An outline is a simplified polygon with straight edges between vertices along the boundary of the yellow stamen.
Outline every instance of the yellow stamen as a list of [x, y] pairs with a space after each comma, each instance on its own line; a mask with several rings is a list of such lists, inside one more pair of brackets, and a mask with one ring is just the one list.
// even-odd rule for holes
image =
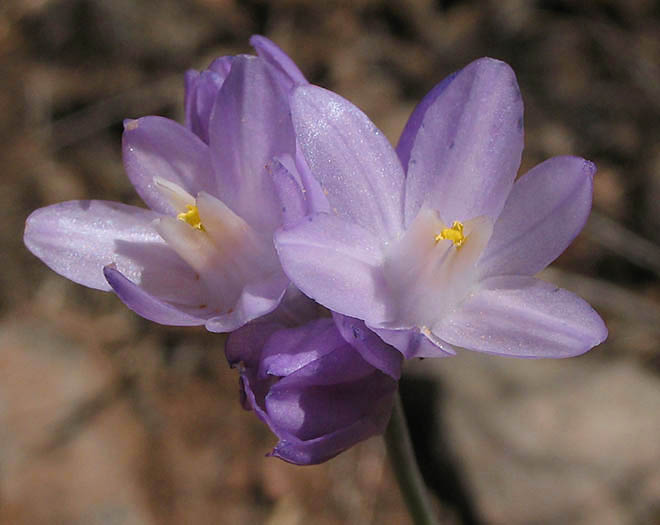
[[459, 221], [453, 221], [451, 228], [444, 228], [441, 233], [435, 236], [435, 242], [437, 243], [441, 240], [451, 240], [457, 248], [461, 246], [464, 243], [465, 239], [463, 232], [464, 225]]
[[191, 205], [186, 205], [186, 208], [188, 211], [177, 214], [177, 219], [184, 221], [192, 227], [201, 231], [206, 231], [202, 224], [197, 206]]

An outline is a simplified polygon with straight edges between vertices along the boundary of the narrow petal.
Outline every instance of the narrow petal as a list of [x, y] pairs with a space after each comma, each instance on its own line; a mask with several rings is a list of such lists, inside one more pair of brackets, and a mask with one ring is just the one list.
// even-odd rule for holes
[[585, 301], [570, 292], [534, 278], [533, 277], [494, 277], [482, 282], [480, 287], [454, 312], [433, 328], [433, 334], [452, 344], [476, 351], [516, 357], [541, 358], [563, 358], [582, 354], [606, 339], [607, 330], [601, 318]]
[[[133, 277], [139, 276], [148, 260], [141, 260], [152, 246], [166, 246], [151, 224], [159, 216], [151, 211], [118, 203], [103, 201], [69, 201], [38, 209], [29, 216], [26, 222], [24, 241], [29, 250], [57, 273], [77, 283], [93, 288], [109, 291], [110, 287], [103, 276], [103, 266], [113, 263], [124, 273]], [[133, 246], [133, 250], [121, 253], [121, 247]]]
[[281, 73], [257, 57], [240, 56], [235, 58], [231, 70], [220, 91], [211, 117], [210, 130], [210, 149], [213, 165], [220, 178], [220, 196], [224, 202], [258, 231], [273, 231], [281, 224], [280, 204], [274, 190], [274, 183], [266, 167], [273, 157], [286, 153], [295, 156], [295, 140], [289, 112], [288, 98], [280, 83]]
[[260, 57], [279, 69], [290, 81], [291, 85], [308, 83], [304, 76], [291, 58], [280, 48], [273, 42], [267, 38], [260, 35], [253, 35], [250, 39], [250, 43], [256, 50], [259, 57]]
[[205, 309], [199, 309], [199, 316], [167, 303], [155, 297], [139, 286], [128, 279], [120, 272], [111, 266], [106, 266], [103, 273], [109, 284], [125, 305], [141, 316], [157, 323], [175, 326], [194, 326], [204, 324]]
[[224, 81], [225, 77], [211, 70], [207, 70], [200, 73], [196, 72], [189, 72], [186, 77], [186, 95], [184, 100], [185, 114], [185, 121], [186, 127], [196, 135], [204, 142], [208, 144], [209, 139], [208, 134], [208, 128], [211, 114], [215, 99]]
[[194, 196], [201, 191], [217, 194], [206, 144], [190, 131], [174, 121], [161, 117], [151, 116], [126, 121], [123, 137], [123, 159], [126, 172], [141, 198], [152, 210], [171, 215], [178, 213], [163, 196], [154, 184], [154, 178], [158, 177], [172, 182], [181, 187], [188, 193]]
[[293, 229], [278, 232], [274, 240], [285, 272], [302, 292], [330, 309], [353, 317], [381, 322], [386, 321], [386, 286], [381, 269], [383, 257], [378, 240], [368, 231], [355, 224], [349, 223], [333, 215], [317, 214], [309, 217]]
[[400, 353], [390, 346], [385, 343], [381, 338], [368, 328], [363, 321], [339, 314], [333, 312], [333, 318], [337, 328], [346, 342], [350, 344], [360, 355], [367, 362], [396, 380], [400, 379], [402, 361]]
[[457, 73], [453, 73], [444, 79], [425, 95], [421, 102], [417, 105], [409, 118], [399, 139], [396, 150], [404, 170], [407, 172], [411, 153], [415, 139], [422, 124], [426, 112], [433, 104], [438, 97], [445, 89], [453, 79]]
[[405, 212], [407, 225], [413, 220], [422, 203], [438, 211], [445, 223], [450, 224], [455, 220], [464, 221], [483, 215], [494, 221], [498, 216], [508, 196], [519, 166], [523, 144], [522, 116], [523, 108], [520, 92], [513, 72], [509, 66], [500, 61], [484, 58], [474, 62], [459, 72], [435, 99], [425, 113], [414, 141], [407, 172]]
[[302, 187], [294, 175], [279, 159], [274, 159], [269, 165], [269, 169], [273, 178], [276, 191], [281, 204], [282, 224], [284, 228], [290, 228], [299, 222], [307, 214], [307, 206]]
[[404, 174], [395, 152], [380, 130], [356, 107], [336, 94], [315, 86], [304, 86], [295, 89], [291, 102], [294, 125], [301, 149], [312, 173], [320, 183], [333, 211], [339, 216], [365, 228], [384, 241], [395, 238], [402, 232], [402, 198]]
[[554, 157], [535, 167], [517, 181], [496, 224], [490, 241], [479, 263], [480, 278], [498, 275], [533, 275], [544, 268], [563, 252], [583, 228], [591, 209], [595, 168], [593, 163], [577, 157]]

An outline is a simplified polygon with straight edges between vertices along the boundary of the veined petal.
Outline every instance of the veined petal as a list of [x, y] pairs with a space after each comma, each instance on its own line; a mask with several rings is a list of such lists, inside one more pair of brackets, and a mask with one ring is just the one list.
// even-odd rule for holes
[[149, 253], [158, 246], [168, 248], [150, 223], [159, 216], [151, 211], [119, 203], [104, 201], [69, 201], [38, 209], [29, 216], [26, 222], [24, 241], [29, 250], [56, 272], [75, 282], [89, 287], [107, 291], [111, 289], [103, 275], [103, 267], [114, 263], [121, 272], [136, 278], [142, 273], [144, 267], [149, 264]]
[[483, 281], [458, 309], [432, 328], [434, 334], [450, 343], [467, 349], [508, 356], [535, 358], [563, 358], [582, 354], [606, 339], [607, 330], [601, 318], [585, 301], [570, 292], [534, 278], [521, 276], [495, 277]]
[[123, 139], [123, 158], [125, 170], [139, 195], [150, 208], [161, 213], [171, 215], [177, 212], [157, 188], [154, 179], [158, 177], [174, 183], [193, 196], [203, 190], [214, 194], [217, 192], [206, 144], [190, 131], [172, 120], [155, 116], [149, 116], [134, 120], [125, 121]]
[[294, 228], [276, 233], [275, 243], [284, 271], [302, 292], [328, 308], [352, 317], [380, 322], [387, 320], [386, 294], [387, 288], [381, 268], [383, 257], [379, 240], [364, 228], [328, 214], [316, 214], [309, 217]]
[[178, 307], [159, 299], [128, 279], [120, 272], [111, 266], [105, 266], [103, 272], [109, 284], [124, 304], [141, 316], [157, 323], [174, 326], [194, 326], [204, 324], [204, 317], [209, 315], [205, 304], [202, 308]]
[[224, 202], [258, 231], [271, 232], [279, 227], [281, 218], [280, 204], [275, 193], [273, 180], [266, 167], [273, 157], [287, 153], [295, 155], [295, 140], [289, 112], [288, 97], [281, 83], [281, 73], [262, 59], [246, 56], [239, 56], [234, 59], [231, 70], [220, 91], [211, 117], [210, 130], [210, 150], [213, 166], [220, 179], [220, 196]]
[[384, 242], [397, 237], [403, 229], [402, 210], [402, 198], [404, 174], [395, 152], [380, 130], [356, 107], [341, 97], [331, 92], [315, 86], [301, 86], [294, 91], [291, 102], [293, 121], [300, 147], [312, 173], [320, 183], [333, 211], [340, 217], [355, 223], [371, 232]]
[[493, 221], [497, 218], [508, 196], [519, 166], [523, 145], [523, 130], [522, 126], [523, 108], [520, 92], [513, 72], [507, 64], [493, 59], [485, 58], [475, 61], [459, 72], [435, 99], [425, 112], [414, 141], [407, 170], [405, 208], [406, 224], [411, 223], [423, 203], [439, 212], [444, 222], [463, 221], [479, 216], [487, 216]]
[[583, 228], [591, 209], [595, 168], [594, 164], [580, 157], [553, 157], [535, 167], [517, 181], [496, 224], [490, 241], [478, 265], [481, 278], [498, 275], [533, 275], [544, 268], [563, 252]]
[[250, 39], [250, 43], [256, 50], [259, 57], [260, 57], [279, 69], [289, 80], [291, 85], [298, 84], [306, 84], [308, 83], [301, 71], [286, 53], [273, 42], [264, 36], [258, 35], [253, 35]]

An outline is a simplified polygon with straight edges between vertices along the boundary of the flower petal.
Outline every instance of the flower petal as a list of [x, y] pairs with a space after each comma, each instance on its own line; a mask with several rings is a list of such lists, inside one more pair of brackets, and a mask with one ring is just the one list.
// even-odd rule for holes
[[219, 93], [211, 118], [210, 129], [210, 149], [213, 166], [220, 179], [220, 198], [232, 209], [258, 231], [273, 231], [281, 224], [280, 204], [274, 190], [272, 178], [266, 167], [273, 157], [283, 154], [295, 155], [295, 140], [289, 112], [288, 98], [281, 84], [282, 74], [258, 57], [239, 56], [234, 59], [231, 71]]
[[385, 343], [381, 338], [368, 328], [363, 321], [339, 314], [333, 312], [333, 318], [337, 328], [346, 342], [348, 342], [355, 350], [359, 352], [362, 358], [371, 365], [385, 373], [397, 381], [400, 378], [402, 361], [400, 353], [390, 346]]
[[152, 210], [165, 214], [172, 215], [178, 213], [163, 196], [154, 183], [154, 178], [158, 177], [172, 182], [181, 187], [188, 193], [194, 196], [201, 191], [218, 194], [212, 171], [207, 145], [190, 131], [172, 120], [155, 116], [149, 116], [134, 120], [125, 121], [123, 139], [123, 161], [127, 174], [141, 198]]
[[287, 54], [273, 42], [264, 36], [258, 35], [253, 35], [250, 39], [250, 43], [256, 50], [259, 57], [260, 57], [279, 69], [291, 82], [291, 84], [306, 84], [308, 83], [301, 71]]
[[206, 70], [201, 72], [193, 71], [187, 72], [185, 78], [186, 90], [184, 99], [185, 123], [186, 127], [196, 135], [203, 141], [208, 144], [208, 129], [211, 112], [217, 95], [224, 81], [225, 77], [211, 70]]
[[414, 142], [407, 171], [405, 213], [406, 225], [412, 221], [423, 202], [438, 211], [445, 223], [450, 224], [456, 220], [461, 222], [483, 215], [494, 221], [499, 214], [508, 196], [519, 166], [523, 145], [522, 117], [523, 107], [520, 92], [513, 72], [507, 64], [493, 59], [485, 58], [475, 61], [459, 72], [435, 99], [425, 113]]
[[327, 196], [332, 210], [340, 216], [369, 230], [381, 240], [395, 239], [402, 231], [402, 198], [404, 175], [395, 152], [380, 130], [356, 107], [336, 94], [315, 86], [303, 86], [297, 88], [292, 96], [291, 106], [294, 125], [301, 149], [312, 173], [320, 183]]
[[[282, 224], [284, 228], [290, 228], [299, 222], [307, 213], [307, 206], [301, 185], [292, 172], [287, 168], [283, 162], [276, 158], [269, 165], [269, 169], [273, 178], [275, 188], [281, 204]], [[292, 158], [290, 162], [294, 162]]]
[[[89, 287], [107, 291], [111, 289], [103, 275], [103, 266], [113, 263], [124, 273], [134, 278], [140, 275], [148, 259], [148, 250], [154, 246], [167, 247], [150, 224], [159, 216], [151, 211], [119, 203], [104, 201], [69, 201], [38, 209], [29, 216], [26, 222], [24, 241], [29, 250], [57, 273], [75, 282]], [[132, 245], [133, 249], [121, 254], [121, 247], [127, 248]]]
[[103, 271], [108, 283], [126, 306], [141, 316], [157, 323], [174, 326], [193, 326], [205, 324], [203, 317], [206, 313], [203, 308], [199, 309], [200, 316], [192, 315], [190, 311], [187, 312], [155, 297], [145, 290], [125, 277], [121, 272], [111, 266], [106, 266]]
[[554, 157], [538, 165], [517, 181], [496, 224], [490, 241], [479, 263], [480, 278], [498, 275], [533, 275], [544, 268], [563, 252], [583, 228], [591, 209], [595, 168], [593, 163], [577, 157]]
[[445, 89], [457, 74], [456, 71], [444, 79], [428, 92], [414, 110], [407, 122], [397, 144], [396, 150], [405, 172], [407, 172], [412, 148], [425, 114], [428, 109]]
[[261, 364], [258, 376], [264, 379], [267, 375], [278, 376], [287, 376], [340, 347], [347, 344], [336, 328], [331, 318], [322, 318], [310, 322], [298, 327], [281, 330], [273, 335], [264, 346], [261, 358]]
[[480, 287], [454, 312], [433, 327], [433, 334], [450, 343], [467, 349], [508, 356], [536, 358], [563, 358], [582, 354], [603, 341], [607, 336], [607, 330], [601, 318], [585, 301], [570, 292], [531, 277], [512, 276], [508, 277], [494, 277], [482, 282]]
[[257, 282], [250, 282], [245, 285], [235, 305], [229, 312], [209, 319], [206, 323], [207, 330], [221, 333], [230, 332], [237, 329], [251, 321], [257, 319], [274, 311], [281, 301], [286, 291], [289, 281], [283, 273], [277, 273]]
[[278, 232], [275, 237], [275, 245], [285, 272], [303, 293], [330, 309], [354, 317], [381, 322], [386, 320], [386, 299], [384, 295], [387, 289], [381, 269], [383, 257], [378, 240], [368, 231], [355, 224], [349, 223], [333, 215], [319, 213], [309, 217], [294, 228]]
[[392, 346], [402, 353], [406, 359], [432, 357], [436, 358], [441, 357], [449, 357], [457, 354], [451, 345], [434, 336], [432, 341], [427, 335], [421, 333], [419, 329], [415, 328], [407, 329], [394, 329], [371, 327], [386, 343]]

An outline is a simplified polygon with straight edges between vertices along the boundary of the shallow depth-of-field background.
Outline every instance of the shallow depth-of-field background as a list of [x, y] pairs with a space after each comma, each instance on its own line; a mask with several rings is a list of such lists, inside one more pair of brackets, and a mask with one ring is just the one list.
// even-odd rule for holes
[[264, 33], [289, 53], [312, 82], [335, 90], [362, 108], [394, 143], [414, 105], [438, 80], [484, 54], [507, 61], [516, 71], [525, 103], [526, 148], [520, 173], [549, 156], [582, 154], [597, 164], [594, 213], [584, 232], [544, 277], [583, 295], [604, 315], [610, 329], [610, 341], [583, 357], [564, 361], [518, 361], [463, 352], [457, 358], [410, 363], [402, 389], [423, 468], [446, 523], [557, 524], [660, 524], [660, 9], [654, 0], [553, 1], [497, 0], [488, 1], [390, 0], [247, 2], [224, 0], [7, 0], [0, 5], [0, 237], [0, 522], [4, 524], [399, 524], [409, 522], [379, 439], [372, 439], [322, 466], [298, 468], [264, 456], [275, 440], [255, 416], [240, 409], [236, 374], [224, 362], [222, 337], [199, 329], [160, 327], [135, 316], [112, 295], [81, 288], [51, 272], [25, 249], [21, 241], [25, 217], [34, 208], [65, 200], [99, 198], [141, 205], [123, 172], [120, 153], [121, 119], [156, 113], [182, 121], [183, 74], [188, 67], [204, 68], [215, 56], [249, 52], [248, 39], [252, 33]]

